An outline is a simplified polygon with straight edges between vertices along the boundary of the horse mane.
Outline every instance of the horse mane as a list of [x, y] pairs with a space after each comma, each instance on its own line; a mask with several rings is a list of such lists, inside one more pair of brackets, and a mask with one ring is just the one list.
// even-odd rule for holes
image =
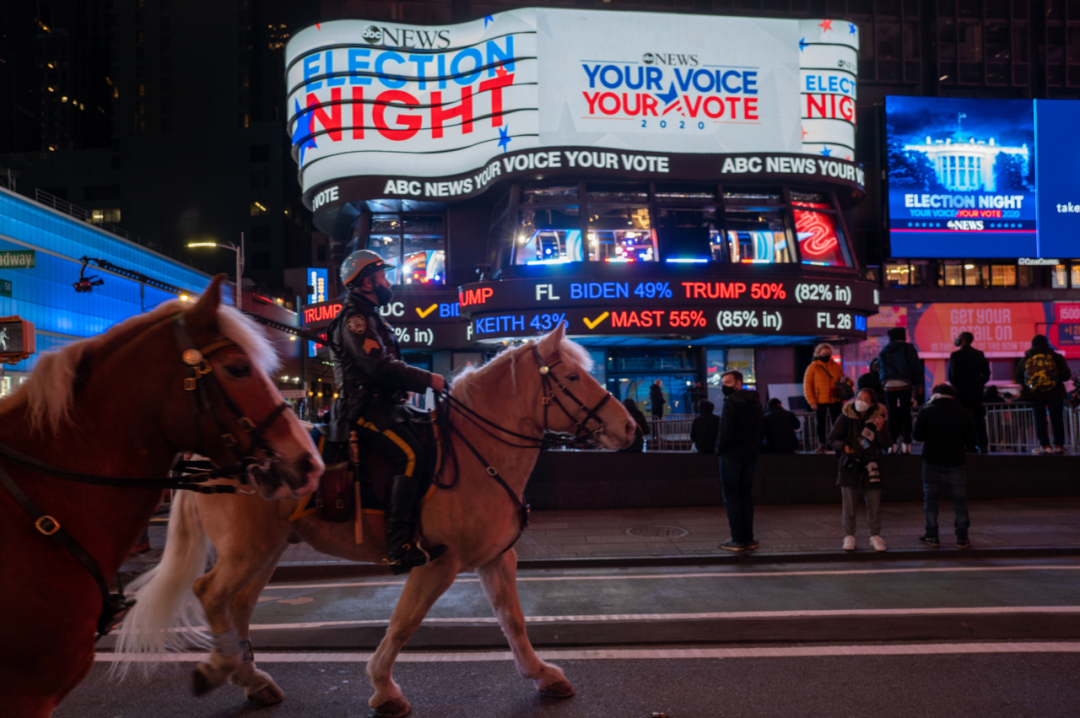
[[[481, 367], [466, 367], [452, 382], [452, 392], [459, 399], [469, 402], [478, 386], [484, 380], [497, 375], [499, 371], [510, 370], [512, 387], [517, 388], [516, 370], [518, 358], [539, 341], [534, 339], [522, 345], [505, 349]], [[586, 372], [592, 372], [593, 360], [587, 350], [569, 339], [565, 339], [560, 343], [559, 352]]]
[[[109, 328], [105, 333], [72, 343], [56, 351], [47, 352], [42, 355], [28, 380], [23, 383], [16, 393], [26, 398], [29, 424], [32, 431], [39, 431], [46, 427], [55, 432], [69, 421], [76, 388], [79, 382], [79, 369], [83, 361], [98, 352], [121, 345], [154, 324], [192, 306], [177, 300], [161, 304], [150, 312], [134, 316]], [[218, 311], [218, 328], [223, 335], [236, 342], [255, 364], [271, 375], [281, 363], [276, 351], [259, 326], [233, 307], [220, 304]]]

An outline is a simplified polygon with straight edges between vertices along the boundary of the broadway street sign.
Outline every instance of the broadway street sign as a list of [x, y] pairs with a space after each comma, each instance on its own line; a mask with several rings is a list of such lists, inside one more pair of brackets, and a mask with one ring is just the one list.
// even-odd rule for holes
[[35, 250], [12, 250], [8, 251], [0, 251], [0, 269], [26, 269], [35, 268], [36, 264], [36, 254]]

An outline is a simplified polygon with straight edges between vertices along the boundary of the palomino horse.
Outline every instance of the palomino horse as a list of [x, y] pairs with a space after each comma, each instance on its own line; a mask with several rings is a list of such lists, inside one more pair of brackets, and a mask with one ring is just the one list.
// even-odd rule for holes
[[[488, 432], [455, 414], [453, 439], [460, 470], [458, 478], [452, 462], [445, 462], [442, 483], [458, 481], [452, 489], [435, 491], [422, 509], [422, 532], [428, 545], [444, 544], [449, 548], [441, 558], [410, 573], [385, 635], [366, 670], [375, 692], [369, 702], [379, 716], [405, 716], [411, 708], [391, 674], [397, 656], [439, 596], [447, 590], [460, 572], [475, 570], [513, 651], [518, 671], [544, 695], [567, 697], [575, 692], [559, 668], [540, 660], [528, 640], [516, 588], [516, 554], [511, 547], [522, 529], [518, 500], [539, 456], [536, 449], [520, 448], [520, 437], [510, 444], [494, 439], [492, 424], [539, 443], [545, 429], [562, 432], [585, 426], [606, 449], [630, 446], [635, 425], [628, 413], [589, 375], [590, 357], [582, 348], [566, 339], [564, 326], [542, 339], [504, 352], [485, 366], [456, 378], [450, 396], [491, 422]], [[299, 502], [266, 502], [254, 497], [182, 496], [174, 506], [162, 563], [139, 581], [148, 581], [138, 593], [139, 602], [127, 618], [116, 649], [118, 653], [158, 653], [165, 648], [178, 609], [186, 626], [193, 620], [184, 597], [193, 584], [214, 637], [233, 630], [246, 641], [253, 610], [293, 531], [319, 551], [359, 562], [380, 563], [385, 554], [384, 522], [379, 515], [365, 515], [363, 543], [355, 545], [353, 523], [329, 523], [312, 516], [289, 522]], [[216, 651], [197, 670], [196, 687], [211, 688], [229, 680], [245, 688], [247, 697], [255, 703], [275, 703], [285, 696], [267, 673], [257, 670], [251, 657], [225, 656]], [[201, 577], [207, 555], [206, 534], [218, 552], [215, 568]], [[486, 468], [492, 467], [508, 486], [500, 486]]]
[[[103, 477], [166, 477], [178, 452], [203, 449], [219, 467], [237, 463], [220, 436], [222, 424], [240, 437], [238, 449], [250, 449], [240, 422], [223, 402], [259, 421], [273, 414], [275, 420], [261, 431], [261, 445], [274, 454], [272, 472], [259, 477], [259, 490], [267, 497], [296, 498], [313, 492], [324, 466], [302, 424], [289, 412], [280, 413], [281, 396], [266, 374], [277, 364], [274, 351], [260, 329], [234, 309], [220, 305], [221, 274], [194, 306], [175, 301], [119, 324], [104, 334], [42, 356], [31, 377], [14, 396], [0, 403], [0, 443], [42, 462], [55, 462], [60, 469]], [[28, 498], [52, 518], [36, 524], [7, 490], [0, 489], [0, 653], [0, 713], [21, 718], [45, 718], [91, 669], [102, 596], [89, 570], [47, 535], [58, 525], [87, 552], [106, 582], [113, 578], [160, 500], [161, 489], [142, 486], [98, 486], [61, 480], [44, 471], [26, 470], [0, 455], [0, 466]], [[222, 394], [196, 410], [184, 386], [193, 371], [180, 338], [206, 350], [199, 383], [213, 375]]]

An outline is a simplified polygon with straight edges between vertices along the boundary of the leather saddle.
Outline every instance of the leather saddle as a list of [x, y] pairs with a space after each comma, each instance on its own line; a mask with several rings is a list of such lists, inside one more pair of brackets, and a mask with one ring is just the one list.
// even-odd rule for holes
[[[392, 463], [368, 448], [363, 439], [366, 432], [358, 431], [353, 442], [354, 427], [347, 420], [341, 419], [325, 424], [316, 424], [311, 433], [312, 440], [318, 448], [326, 466], [320, 485], [305, 508], [316, 508], [321, 519], [333, 522], [345, 522], [351, 519], [356, 507], [356, 482], [360, 487], [360, 499], [364, 511], [382, 512], [385, 508], [385, 498], [394, 475]], [[424, 452], [417, 462], [421, 482], [421, 495], [425, 494], [430, 487], [440, 460], [436, 431], [429, 413], [402, 406], [397, 413], [399, 422], [412, 422], [411, 429], [421, 440]]]

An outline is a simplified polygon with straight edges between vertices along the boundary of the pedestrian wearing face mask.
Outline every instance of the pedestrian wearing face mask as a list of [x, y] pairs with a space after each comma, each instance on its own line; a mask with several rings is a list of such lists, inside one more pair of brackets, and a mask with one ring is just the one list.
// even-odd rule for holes
[[861, 494], [866, 505], [870, 532], [870, 544], [877, 551], [884, 551], [888, 548], [881, 536], [881, 477], [878, 463], [885, 449], [891, 446], [893, 439], [886, 422], [887, 411], [873, 390], [863, 389], [853, 400], [844, 405], [841, 415], [834, 425], [829, 438], [830, 446], [839, 454], [838, 483], [841, 487], [843, 508], [842, 513], [845, 537], [841, 548], [848, 551], [856, 549], [856, 507]]
[[828, 453], [827, 440], [829, 432], [840, 413], [844, 400], [852, 396], [851, 390], [847, 386], [841, 367], [832, 360], [833, 348], [829, 343], [821, 343], [814, 348], [814, 358], [804, 375], [804, 395], [811, 409], [816, 412], [817, 433], [819, 445], [815, 453]]

